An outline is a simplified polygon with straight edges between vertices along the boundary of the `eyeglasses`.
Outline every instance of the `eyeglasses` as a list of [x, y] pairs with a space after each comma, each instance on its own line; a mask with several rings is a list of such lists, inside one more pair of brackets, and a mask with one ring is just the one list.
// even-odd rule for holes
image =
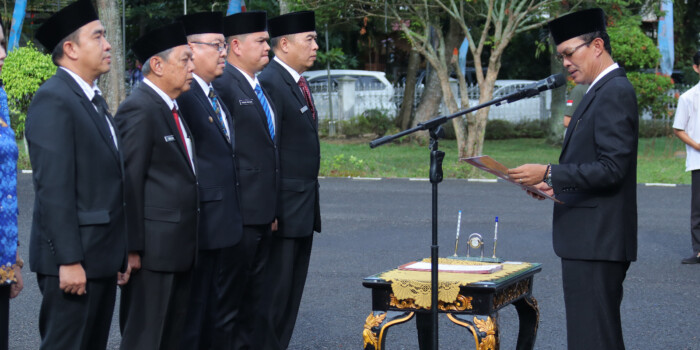
[[226, 50], [227, 49], [227, 45], [226, 43], [216, 42], [212, 43], [198, 42], [193, 42], [195, 41], [189, 43], [196, 44], [207, 45], [216, 48], [217, 52], [221, 52]]
[[572, 50], [566, 53], [559, 53], [555, 56], [557, 60], [561, 62], [565, 58], [569, 59], [570, 58], [571, 58], [578, 49], [584, 46], [587, 46], [591, 44], [593, 40], [590, 40], [579, 45]]

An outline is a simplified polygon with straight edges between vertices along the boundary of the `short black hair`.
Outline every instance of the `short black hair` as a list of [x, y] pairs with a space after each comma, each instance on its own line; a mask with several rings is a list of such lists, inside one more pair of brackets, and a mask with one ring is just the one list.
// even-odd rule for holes
[[699, 50], [694, 54], [693, 59], [694, 64], [700, 66], [700, 50]]
[[51, 57], [53, 62], [56, 66], [60, 66], [59, 65], [58, 61], [63, 58], [64, 55], [63, 46], [65, 42], [70, 41], [79, 44], [79, 34], [80, 28], [79, 28], [60, 41], [56, 46], [52, 52]]
[[605, 31], [597, 31], [593, 32], [582, 35], [578, 37], [585, 42], [591, 43], [594, 39], [599, 38], [603, 40], [604, 44], [604, 48], [612, 57], [612, 51], [610, 42], [610, 38], [607, 32]]

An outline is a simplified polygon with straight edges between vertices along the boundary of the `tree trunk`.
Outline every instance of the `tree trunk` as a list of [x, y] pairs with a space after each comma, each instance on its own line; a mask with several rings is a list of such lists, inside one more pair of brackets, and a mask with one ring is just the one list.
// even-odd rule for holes
[[98, 0], [97, 3], [100, 18], [108, 36], [108, 40], [112, 46], [111, 55], [111, 69], [99, 79], [99, 84], [103, 96], [107, 102], [110, 108], [110, 112], [114, 115], [120, 103], [125, 97], [125, 69], [123, 53], [121, 49], [123, 46], [122, 40], [121, 15], [118, 7], [117, 0]]
[[[547, 143], [555, 145], [560, 145], [563, 141], [563, 131], [564, 133], [563, 119], [565, 111], [565, 106], [567, 89], [565, 88], [560, 88], [551, 90], [551, 115], [548, 121]], [[554, 51], [550, 54], [551, 66], [551, 73], [554, 74], [561, 73], [565, 75], [567, 74], [562, 64], [555, 59], [556, 51]]]
[[287, 1], [288, 0], [280, 0], [279, 3], [280, 11], [280, 15], [282, 15], [290, 12], [289, 5]]
[[[414, 127], [419, 123], [426, 121], [436, 116], [440, 104], [443, 96], [439, 78], [435, 69], [431, 69], [427, 77], [420, 103], [416, 110], [415, 117], [413, 118], [412, 127]], [[419, 132], [412, 134], [414, 138], [422, 141], [426, 141], [429, 139], [429, 135], [424, 132]]]
[[[566, 96], [567, 90], [565, 87], [551, 90], [552, 101], [551, 99], [551, 115], [548, 121], [548, 127], [546, 139], [547, 143], [554, 145], [559, 145], [563, 143], [563, 136], [564, 132], [563, 119], [565, 111]], [[556, 59], [556, 47], [553, 46], [550, 53], [550, 70], [552, 74], [561, 73], [567, 76], [567, 72], [562, 63]], [[555, 18], [559, 16], [560, 13], [563, 13], [571, 9], [570, 3], [563, 3], [560, 8], [558, 13], [553, 14]]]
[[[464, 157], [471, 157], [483, 155], [483, 146], [486, 126], [490, 107], [486, 107], [477, 111], [475, 115], [468, 117], [468, 129], [466, 145], [466, 149], [464, 153]], [[493, 95], [494, 86], [500, 67], [501, 53], [497, 53], [492, 50], [489, 60], [488, 70], [483, 82], [479, 85], [480, 93], [479, 103], [487, 102], [492, 99]]]
[[396, 119], [396, 125], [402, 130], [407, 129], [411, 123], [415, 98], [416, 77], [420, 61], [420, 55], [417, 50], [413, 49], [410, 52], [407, 70], [402, 105]]

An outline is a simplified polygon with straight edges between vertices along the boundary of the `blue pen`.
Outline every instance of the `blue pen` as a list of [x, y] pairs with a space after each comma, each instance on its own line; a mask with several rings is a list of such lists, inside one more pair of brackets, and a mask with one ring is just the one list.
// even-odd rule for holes
[[495, 220], [494, 239], [493, 258], [496, 258], [496, 248], [497, 242], [498, 224], [498, 218], [496, 215]]

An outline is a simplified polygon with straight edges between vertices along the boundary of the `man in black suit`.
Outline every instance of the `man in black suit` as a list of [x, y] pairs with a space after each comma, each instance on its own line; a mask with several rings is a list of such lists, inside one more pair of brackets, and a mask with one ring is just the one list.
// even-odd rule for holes
[[314, 12], [304, 11], [279, 16], [268, 21], [268, 28], [275, 57], [259, 76], [261, 82], [279, 113], [278, 118], [281, 188], [278, 207], [279, 230], [273, 235], [267, 272], [268, 287], [274, 292], [270, 302], [273, 306], [270, 311], [278, 344], [277, 348], [286, 349], [291, 338], [296, 320], [308, 270], [314, 231], [321, 232], [318, 173], [320, 164], [320, 145], [318, 135], [318, 120], [315, 106], [306, 81], [300, 74], [310, 68], [315, 61], [317, 49]]
[[194, 66], [190, 49], [181, 22], [162, 27], [146, 34], [135, 42], [132, 48], [138, 59], [143, 62], [144, 79], [142, 84], [121, 104], [115, 118], [122, 137], [127, 189], [127, 213], [129, 265], [133, 271], [129, 282], [122, 290], [120, 309], [120, 323], [122, 334], [121, 350], [137, 350], [178, 349], [187, 312], [194, 264], [197, 248], [197, 223], [199, 215], [195, 152], [190, 130], [180, 116], [175, 99], [190, 88]]
[[558, 165], [527, 164], [508, 171], [510, 176], [527, 185], [533, 185], [564, 202], [553, 206], [553, 242], [555, 253], [562, 258], [562, 273], [569, 349], [624, 349], [620, 312], [623, 295], [623, 282], [630, 264], [637, 257], [637, 218], [636, 173], [638, 135], [638, 115], [636, 95], [623, 70], [612, 60], [610, 43], [605, 26], [605, 13], [600, 9], [589, 9], [564, 16], [550, 22], [549, 27], [564, 65], [576, 83], [591, 85], [573, 115], [567, 130]]
[[43, 297], [40, 310], [39, 329], [42, 340], [40, 349], [106, 349], [116, 295], [117, 279], [126, 262], [126, 226], [124, 212], [123, 164], [119, 150], [120, 145], [106, 105], [94, 80], [110, 69], [110, 44], [106, 41], [104, 29], [90, 1], [83, 0], [73, 3], [55, 14], [37, 31], [36, 37], [52, 54], [53, 61], [59, 67], [54, 76], [45, 82], [37, 92], [28, 110], [26, 122], [26, 134], [33, 171], [35, 200], [30, 245], [31, 270], [37, 273], [38, 284]]
[[235, 295], [240, 288], [236, 272], [242, 268], [238, 258], [248, 252], [241, 242], [242, 226], [238, 194], [240, 190], [236, 172], [234, 148], [234, 126], [228, 110], [219, 100], [217, 92], [210, 83], [224, 72], [226, 46], [223, 31], [223, 18], [220, 13], [205, 12], [188, 15], [180, 18], [184, 26], [195, 64], [190, 90], [185, 92], [176, 99], [196, 145], [197, 173], [199, 184], [200, 217], [199, 228], [198, 255], [185, 330], [183, 334], [182, 349], [230, 349], [233, 342], [233, 328], [238, 299]]
[[255, 76], [269, 62], [266, 26], [267, 22], [266, 12], [244, 12], [224, 17], [224, 32], [228, 45], [227, 63], [223, 75], [214, 81], [213, 86], [220, 93], [221, 99], [230, 111], [235, 126], [234, 141], [241, 192], [241, 210], [243, 222], [243, 238], [240, 244], [239, 265], [235, 278], [239, 283], [230, 297], [237, 305], [234, 335], [237, 343], [236, 348], [264, 349], [262, 342], [268, 338], [269, 322], [261, 318], [267, 314], [260, 311], [272, 303], [264, 297], [267, 287], [262, 274], [268, 260], [270, 233], [276, 226], [276, 208], [279, 174], [278, 165], [276, 111]]

